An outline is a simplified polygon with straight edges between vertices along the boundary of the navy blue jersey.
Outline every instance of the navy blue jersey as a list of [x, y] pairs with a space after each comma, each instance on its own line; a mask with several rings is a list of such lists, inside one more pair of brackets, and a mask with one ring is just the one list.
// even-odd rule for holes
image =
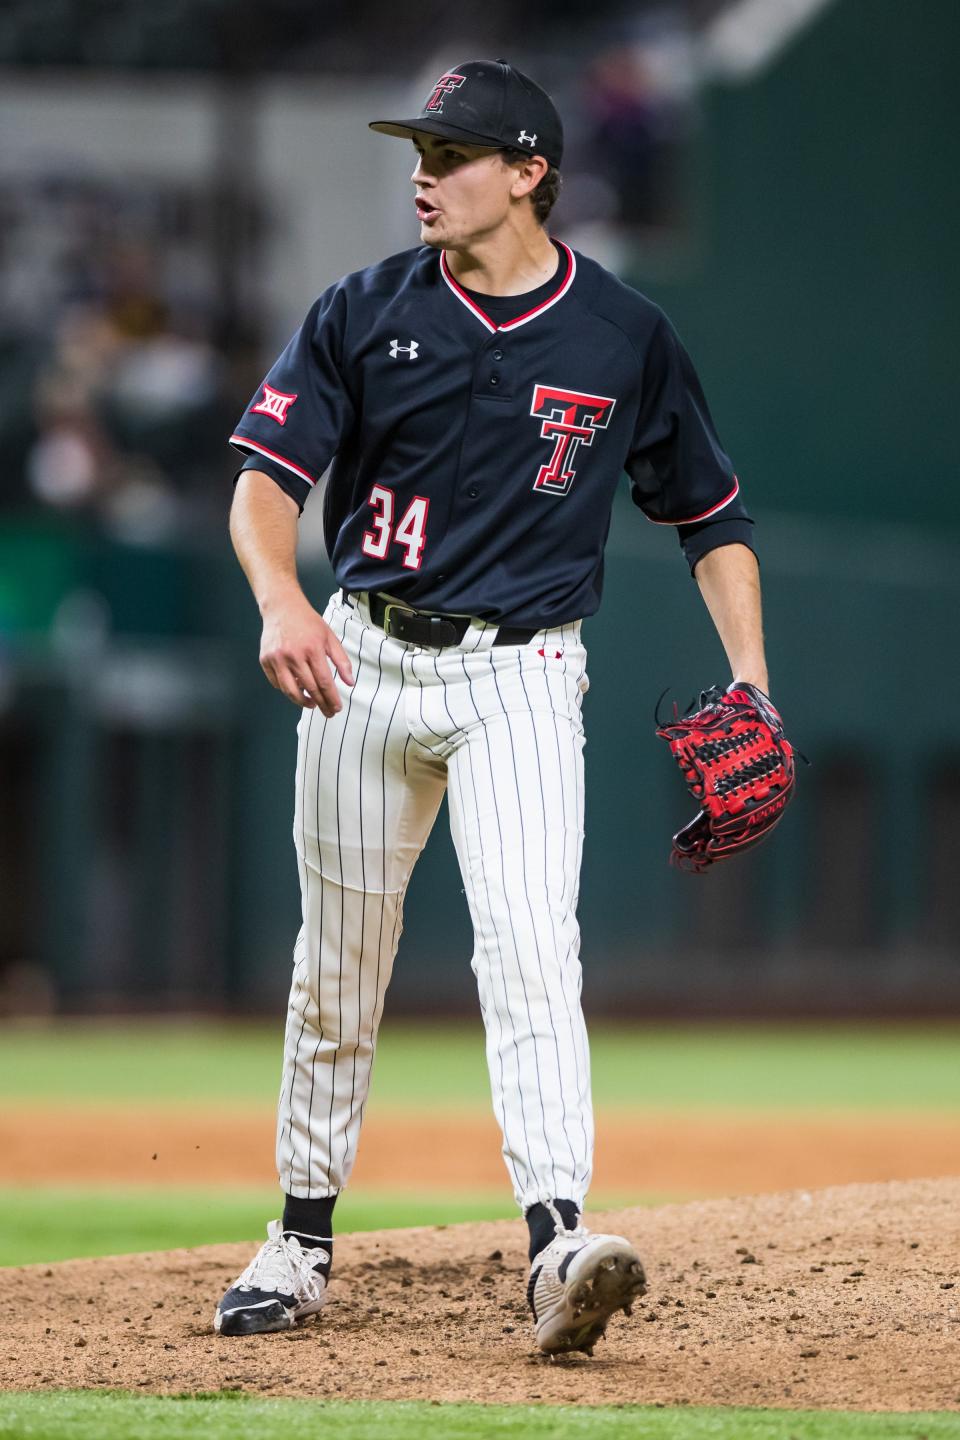
[[418, 246], [344, 278], [322, 294], [250, 403], [230, 441], [302, 506], [332, 461], [323, 501], [326, 543], [337, 582], [349, 591], [380, 590], [420, 608], [520, 626], [548, 626], [593, 614], [600, 603], [604, 549], [616, 487], [626, 469], [635, 501], [653, 523], [678, 527], [691, 566], [710, 548], [733, 541], [751, 544], [751, 527], [730, 461], [719, 443], [696, 373], [664, 312], [593, 261], [556, 242], [560, 262], [554, 280], [528, 297], [486, 297], [469, 292], [455, 281], [442, 252]]

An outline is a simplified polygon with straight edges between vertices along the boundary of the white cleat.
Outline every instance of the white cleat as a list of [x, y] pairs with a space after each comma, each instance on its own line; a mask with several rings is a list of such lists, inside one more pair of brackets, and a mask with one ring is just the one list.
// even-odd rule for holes
[[321, 1248], [302, 1248], [296, 1237], [284, 1238], [280, 1219], [268, 1224], [268, 1238], [252, 1261], [226, 1293], [217, 1308], [214, 1317], [214, 1328], [217, 1333], [228, 1336], [275, 1332], [290, 1329], [300, 1320], [317, 1312], [326, 1301], [326, 1278], [314, 1269], [315, 1264], [327, 1264], [331, 1255]]
[[541, 1351], [552, 1354], [575, 1351], [590, 1352], [602, 1335], [611, 1316], [622, 1309], [629, 1316], [632, 1301], [646, 1292], [646, 1279], [643, 1266], [633, 1246], [624, 1237], [591, 1233], [582, 1226], [574, 1230], [560, 1230], [555, 1237], [532, 1261], [527, 1296], [534, 1318], [536, 1341]]

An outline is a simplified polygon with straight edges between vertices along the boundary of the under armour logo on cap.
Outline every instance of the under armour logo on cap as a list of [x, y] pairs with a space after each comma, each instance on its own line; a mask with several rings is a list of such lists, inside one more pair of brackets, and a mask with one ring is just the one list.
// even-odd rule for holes
[[532, 147], [534, 147], [538, 138], [536, 133], [529, 135], [523, 129], [517, 137], [518, 143], [528, 144]]

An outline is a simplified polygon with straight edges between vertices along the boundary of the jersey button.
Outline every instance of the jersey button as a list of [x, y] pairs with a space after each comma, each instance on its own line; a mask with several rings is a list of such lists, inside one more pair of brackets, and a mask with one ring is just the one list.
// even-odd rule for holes
[[499, 376], [497, 373], [493, 373], [490, 378], [490, 385], [495, 386], [499, 384]]
[[469, 497], [474, 499], [479, 497], [480, 493], [479, 488], [475, 486], [471, 486], [467, 492]]
[[494, 361], [498, 362], [503, 360], [503, 351], [499, 349], [492, 352], [492, 357]]

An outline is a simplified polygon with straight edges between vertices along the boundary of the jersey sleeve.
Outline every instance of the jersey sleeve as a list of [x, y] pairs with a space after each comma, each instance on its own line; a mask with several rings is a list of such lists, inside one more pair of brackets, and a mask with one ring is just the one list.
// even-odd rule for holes
[[693, 363], [666, 317], [661, 316], [653, 332], [643, 362], [641, 403], [627, 466], [633, 500], [653, 523], [675, 526], [691, 570], [707, 551], [721, 544], [742, 543], [753, 549], [751, 520], [741, 499], [739, 481], [718, 437]]
[[312, 306], [303, 323], [275, 363], [244, 412], [229, 443], [248, 458], [241, 469], [259, 468], [269, 475], [302, 506], [354, 425], [354, 408], [343, 374], [343, 338], [346, 320], [346, 301], [342, 289], [336, 286], [325, 292]]

